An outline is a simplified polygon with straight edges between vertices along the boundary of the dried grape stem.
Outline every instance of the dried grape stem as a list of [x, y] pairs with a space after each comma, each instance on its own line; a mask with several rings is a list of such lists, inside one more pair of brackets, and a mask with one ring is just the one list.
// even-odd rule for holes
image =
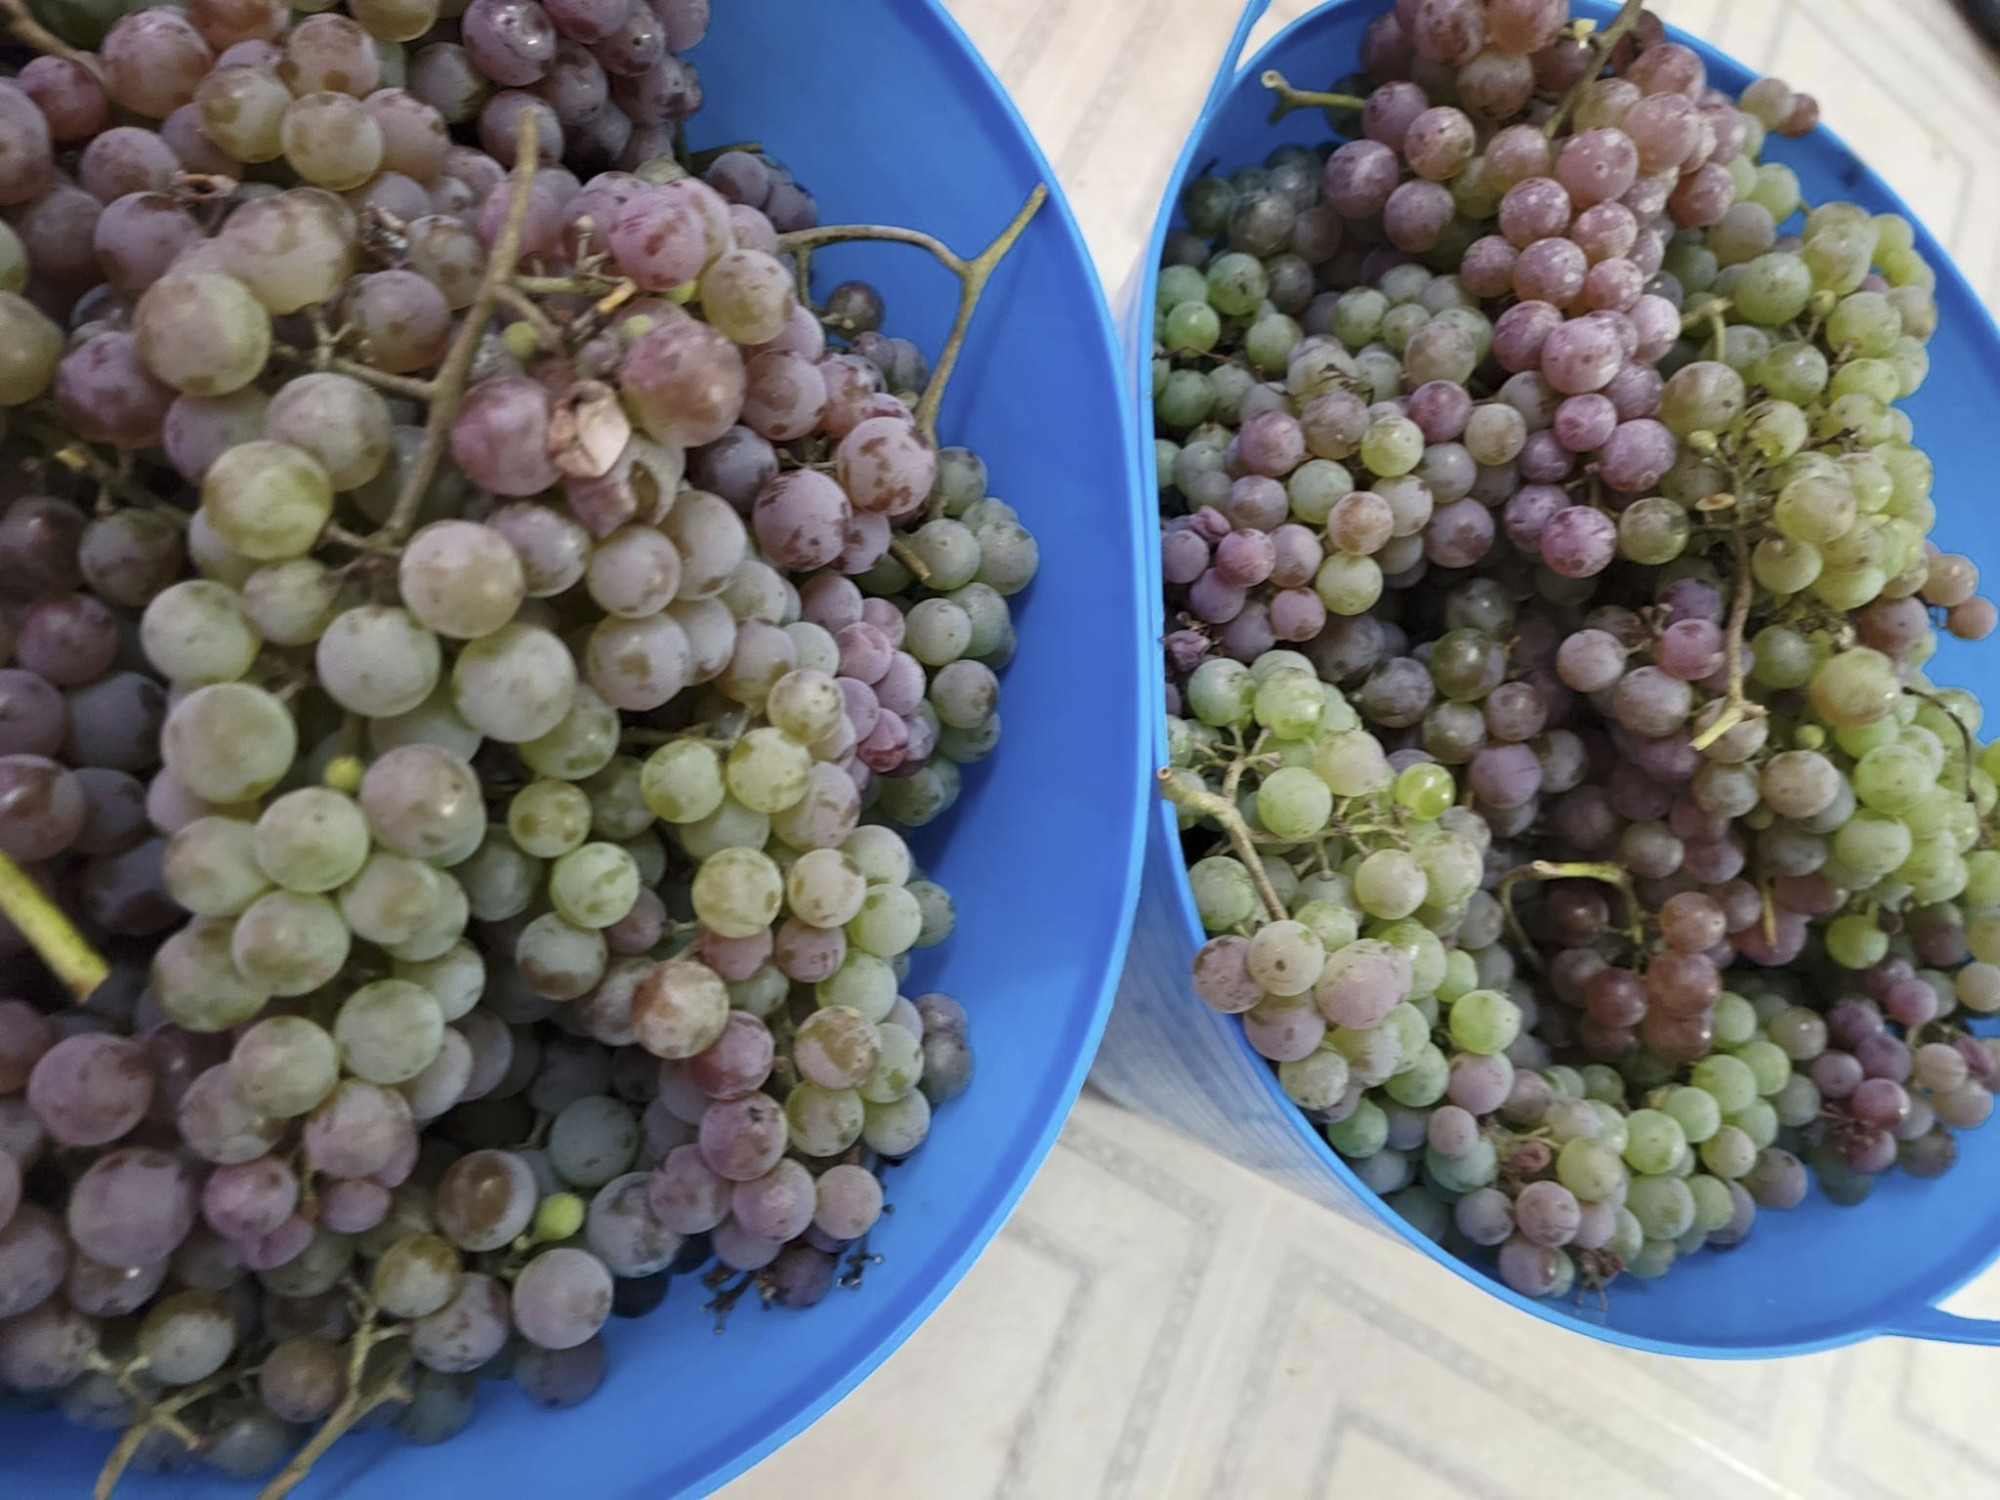
[[1283, 921], [1288, 914], [1270, 881], [1248, 827], [1234, 802], [1208, 790], [1186, 771], [1175, 768], [1163, 768], [1157, 773], [1162, 795], [1177, 806], [1210, 818], [1222, 827], [1249, 875], [1272, 921]]
[[1278, 69], [1268, 69], [1260, 75], [1260, 84], [1277, 95], [1268, 120], [1274, 125], [1298, 108], [1327, 108], [1349, 110], [1363, 109], [1366, 101], [1360, 97], [1332, 92], [1297, 89]]
[[976, 308], [994, 272], [1047, 199], [1048, 189], [1038, 183], [1015, 218], [987, 248], [968, 262], [930, 234], [898, 226], [866, 225], [822, 226], [779, 236], [778, 253], [804, 253], [829, 244], [857, 241], [882, 241], [914, 245], [927, 250], [961, 280], [961, 293], [955, 321], [915, 411], [916, 422], [933, 449], [938, 446], [937, 419], [947, 385], [954, 370]]
[[391, 515], [369, 541], [379, 551], [397, 547], [412, 525], [438, 467], [473, 364], [502, 285], [511, 279], [516, 267], [531, 190], [537, 167], [539, 120], [532, 109], [520, 116], [514, 184], [505, 219], [492, 248], [481, 284], [433, 384], [433, 393], [422, 443], [404, 479]]
[[1725, 640], [1725, 656], [1728, 678], [1728, 692], [1725, 706], [1714, 723], [1691, 740], [1691, 747], [1698, 752], [1704, 750], [1747, 719], [1763, 714], [1763, 707], [1748, 700], [1745, 690], [1745, 636], [1755, 585], [1751, 572], [1749, 546], [1742, 529], [1738, 527], [1731, 533], [1736, 565], [1736, 584]]
[[0, 851], [0, 911], [19, 931], [50, 969], [80, 1001], [86, 1000], [108, 978], [109, 966], [64, 913], [12, 858]]
[[73, 62], [85, 68], [94, 76], [102, 78], [102, 71], [95, 59], [70, 45], [39, 22], [32, 14], [25, 0], [0, 0], [0, 13], [5, 15], [8, 28], [20, 42], [36, 51]]
[[1618, 15], [1592, 42], [1593, 56], [1584, 73], [1566, 92], [1543, 127], [1544, 135], [1554, 138], [1586, 89], [1599, 78], [1604, 65], [1620, 41], [1635, 25], [1643, 10], [1644, 0], [1625, 0]]

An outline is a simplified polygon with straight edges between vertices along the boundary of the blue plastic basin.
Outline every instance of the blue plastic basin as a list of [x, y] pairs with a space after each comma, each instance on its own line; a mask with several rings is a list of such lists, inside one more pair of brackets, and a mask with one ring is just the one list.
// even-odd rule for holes
[[[1094, 1078], [1114, 1098], [1163, 1120], [1302, 1194], [1404, 1240], [1434, 1260], [1537, 1317], [1625, 1346], [1681, 1355], [1755, 1358], [1827, 1348], [1885, 1333], [2000, 1344], [2000, 1324], [1955, 1317], [1934, 1308], [2000, 1253], [2000, 1123], [1960, 1134], [1960, 1163], [1940, 1182], [1893, 1174], [1857, 1209], [1838, 1209], [1815, 1193], [1793, 1212], [1764, 1214], [1740, 1249], [1691, 1256], [1656, 1283], [1623, 1278], [1610, 1287], [1608, 1308], [1525, 1299], [1416, 1232], [1362, 1184], [1278, 1088], [1271, 1068], [1248, 1047], [1237, 1020], [1211, 1012], [1192, 995], [1186, 975], [1201, 936], [1170, 810], [1162, 804], [1152, 815], [1145, 878], [1128, 964]], [[1268, 0], [1252, 0], [1163, 201], [1148, 253], [1130, 354], [1146, 370], [1159, 255], [1186, 181], [1213, 160], [1224, 169], [1261, 160], [1278, 143], [1324, 141], [1328, 128], [1318, 111], [1297, 111], [1273, 127], [1260, 73], [1276, 67], [1301, 87], [1324, 87], [1356, 66], [1362, 32], [1388, 0], [1334, 0], [1292, 24], [1238, 70], [1234, 65]], [[1938, 272], [1939, 330], [1930, 345], [1931, 374], [1908, 406], [1920, 443], [1936, 460], [1939, 545], [1971, 555], [1992, 577], [2000, 573], [2000, 538], [1990, 514], [1993, 424], [2000, 409], [2000, 330], [1936, 241], [1919, 227], [1918, 246]], [[1796, 169], [1809, 202], [1839, 198], [1917, 218], [1845, 145], [1824, 128], [1801, 140], [1775, 140], [1769, 156]], [[1945, 642], [1932, 668], [1936, 677], [2000, 702], [2000, 647]], [[1693, 37], [1674, 34], [1705, 57], [1711, 84], [1736, 93], [1756, 75]], [[1149, 555], [1149, 596], [1156, 636], [1165, 629], [1156, 547]], [[1575, 12], [1607, 21], [1617, 7], [1599, 0], [1575, 0]], [[1158, 479], [1150, 440], [1140, 458], [1152, 493]], [[1163, 721], [1156, 725], [1155, 762], [1167, 762]], [[1150, 405], [1138, 406], [1142, 436], [1152, 438]]]
[[[1085, 245], [1048, 165], [995, 79], [943, 10], [924, 0], [727, 0], [696, 53], [709, 100], [693, 125], [695, 146], [754, 139], [782, 158], [817, 195], [824, 221], [916, 225], [968, 255], [986, 246], [1040, 181], [1052, 196], [991, 284], [944, 406], [942, 437], [974, 446], [989, 462], [993, 492], [1015, 504], [1041, 544], [1041, 574], [1017, 605], [1020, 653], [1004, 677], [1005, 738], [993, 758], [968, 772], [960, 803], [915, 841], [918, 856], [957, 898], [957, 931], [913, 973], [909, 994], [936, 987], [958, 995], [970, 1011], [978, 1069], [972, 1089], [939, 1111], [929, 1142], [886, 1180], [893, 1212], [873, 1241], [884, 1257], [856, 1291], [838, 1289], [810, 1313], [767, 1312], [746, 1302], [716, 1337], [694, 1277], [677, 1280], [660, 1310], [610, 1327], [611, 1374], [593, 1399], [566, 1413], [535, 1410], [509, 1383], [486, 1383], [472, 1428], [439, 1448], [417, 1448], [378, 1432], [341, 1441], [299, 1495], [671, 1498], [704, 1494], [763, 1457], [831, 1406], [906, 1338], [966, 1271], [1011, 1210], [1066, 1118], [1105, 1022], [1138, 888], [1151, 745], [1130, 730], [1162, 712], [1146, 627], [1151, 529], [1138, 502], [1137, 451], [1121, 349]], [[861, 274], [883, 287], [890, 327], [935, 353], [951, 323], [958, 283], [920, 250], [878, 245], [826, 249], [815, 258], [819, 286]], [[37, 1500], [86, 1494], [111, 1440], [49, 1416], [0, 1415], [0, 1494]], [[205, 1472], [170, 1478], [129, 1475], [118, 1491], [141, 1499], [249, 1492]]]

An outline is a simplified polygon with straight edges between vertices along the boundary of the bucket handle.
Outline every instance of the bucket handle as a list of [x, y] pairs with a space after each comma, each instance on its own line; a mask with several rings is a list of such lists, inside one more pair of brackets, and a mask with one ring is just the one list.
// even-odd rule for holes
[[1213, 113], [1237, 78], [1237, 70], [1252, 30], [1268, 9], [1271, 0], [1249, 0], [1225, 49], [1221, 63], [1202, 108], [1202, 117], [1205, 121]]
[[1922, 1307], [1895, 1316], [1879, 1330], [1882, 1334], [1966, 1345], [2000, 1346], [2000, 1320], [1969, 1318], [1934, 1307]]

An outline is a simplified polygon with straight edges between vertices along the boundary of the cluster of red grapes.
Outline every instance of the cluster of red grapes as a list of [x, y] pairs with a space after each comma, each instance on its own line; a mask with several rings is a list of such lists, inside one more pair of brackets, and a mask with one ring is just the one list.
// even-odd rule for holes
[[478, 1377], [506, 1373], [546, 1405], [582, 1400], [604, 1375], [603, 1324], [657, 1305], [671, 1276], [704, 1268], [722, 1310], [744, 1292], [803, 1309], [864, 1264], [888, 1166], [915, 1150], [973, 1070], [966, 1011], [944, 994], [904, 995], [913, 957], [952, 932], [952, 899], [917, 868], [900, 831], [936, 820], [1000, 737], [999, 687], [1037, 547], [971, 452], [936, 444], [941, 381], [863, 282], [808, 300], [801, 253], [871, 229], [821, 229], [812, 195], [760, 149], [686, 150], [708, 0], [369, 0], [297, 15], [278, 0], [198, 0], [125, 14], [9, 8], [20, 42], [0, 87], [0, 909], [9, 998], [0, 999], [0, 1394], [126, 1434], [106, 1471], [206, 1464], [289, 1488], [331, 1437], [365, 1419], [435, 1442], [466, 1424]]
[[1995, 624], [1971, 563], [1932, 545], [1932, 469], [1898, 403], [1924, 381], [1937, 304], [1909, 222], [1844, 203], [1806, 204], [1791, 169], [1760, 157], [1767, 138], [1811, 130], [1817, 105], [1770, 78], [1732, 99], [1635, 3], [1601, 33], [1569, 21], [1567, 0], [1402, 0], [1370, 26], [1351, 90], [1316, 95], [1269, 77], [1284, 106], [1325, 108], [1339, 145], [1278, 148], [1263, 164], [1191, 182], [1159, 276], [1154, 370], [1174, 760], [1164, 786], [1182, 809], [1194, 897], [1210, 939], [1196, 959], [1196, 991], [1230, 1013], [1358, 1175], [1435, 1238], [1496, 1263], [1516, 1291], [1552, 1297], [1742, 1239], [1759, 1209], [1797, 1204], [1813, 1176], [1835, 1202], [1858, 1203], [1884, 1171], [1941, 1174], [2000, 1086], [2000, 1049], [1971, 1026], [2000, 1008], [2000, 852], [1992, 848], [2000, 752], [1978, 742], [1979, 704], [1925, 676], [1938, 629], [1980, 640]]

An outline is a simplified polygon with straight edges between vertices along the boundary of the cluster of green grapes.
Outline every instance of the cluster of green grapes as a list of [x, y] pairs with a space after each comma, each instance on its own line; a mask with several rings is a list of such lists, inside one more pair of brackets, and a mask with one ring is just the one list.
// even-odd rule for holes
[[[967, 1012], [944, 994], [905, 995], [914, 956], [951, 934], [952, 898], [917, 867], [902, 832], [938, 820], [1000, 736], [999, 687], [1037, 547], [974, 453], [936, 442], [943, 379], [910, 342], [884, 335], [881, 295], [853, 281], [810, 301], [798, 259], [815, 245], [882, 232], [818, 227], [812, 196], [761, 150], [688, 154], [675, 129], [700, 100], [687, 51], [707, 28], [706, 2], [363, 4], [300, 15], [267, 0], [204, 0], [108, 18], [65, 5], [16, 30], [42, 51], [0, 84], [0, 399], [7, 419], [0, 541], [0, 948], [43, 956], [0, 1005], [0, 1393], [125, 1433], [106, 1471], [206, 1464], [289, 1488], [328, 1440], [365, 1419], [435, 1442], [466, 1424], [479, 1376], [507, 1373], [545, 1405], [583, 1400], [604, 1376], [604, 1324], [658, 1304], [669, 1277], [705, 1268], [722, 1310], [743, 1293], [805, 1309], [865, 1263], [887, 1167], [915, 1150], [973, 1072]], [[973, 296], [1035, 205], [966, 276]]]
[[[1193, 182], [1160, 279], [1156, 357], [1173, 762], [1162, 784], [1182, 810], [1196, 907], [1210, 936], [1195, 960], [1196, 992], [1244, 1021], [1247, 1038], [1362, 1179], [1422, 1228], [1536, 1297], [1666, 1272], [1678, 1257], [1743, 1239], [1759, 1210], [1793, 1207], [1814, 1179], [1835, 1202], [1858, 1203], [1887, 1170], [1938, 1176], [1992, 1110], [2000, 1053], [1971, 1023], [2000, 1009], [2000, 854], [1991, 845], [2000, 749], [1979, 742], [1980, 705], [1925, 675], [1940, 627], [1976, 641], [1995, 624], [1971, 563], [1931, 544], [1933, 471], [1898, 403], [1924, 382], [1937, 304], [1909, 222], [1844, 203], [1806, 204], [1788, 167], [1758, 160], [1766, 137], [1811, 129], [1817, 106], [1769, 78], [1732, 100], [1707, 86], [1700, 59], [1633, 4], [1601, 38], [1569, 25], [1562, 0], [1453, 0], [1386, 13], [1369, 28], [1360, 96], [1303, 94], [1274, 79], [1287, 104], [1321, 104], [1350, 141]], [[1519, 93], [1495, 92], [1515, 56], [1525, 65]]]

